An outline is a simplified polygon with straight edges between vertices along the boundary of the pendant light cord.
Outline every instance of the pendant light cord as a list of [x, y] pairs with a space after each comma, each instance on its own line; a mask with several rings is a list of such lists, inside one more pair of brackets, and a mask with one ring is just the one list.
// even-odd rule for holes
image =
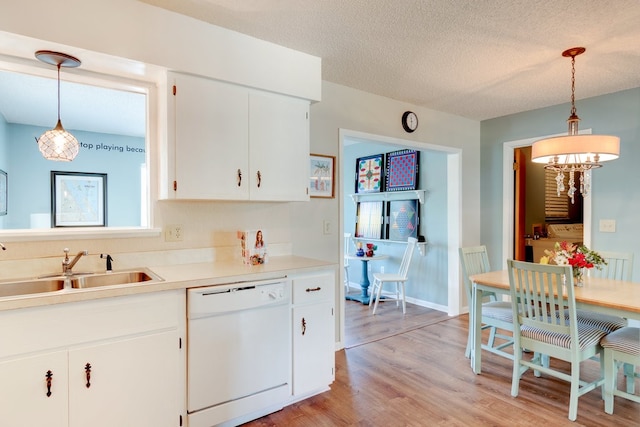
[[572, 55], [571, 58], [572, 69], [571, 86], [571, 102], [572, 106], [571, 111], [571, 116], [575, 116], [576, 114], [575, 99], [575, 55]]
[[60, 121], [60, 73], [61, 63], [58, 63], [57, 68], [58, 90], [58, 121]]

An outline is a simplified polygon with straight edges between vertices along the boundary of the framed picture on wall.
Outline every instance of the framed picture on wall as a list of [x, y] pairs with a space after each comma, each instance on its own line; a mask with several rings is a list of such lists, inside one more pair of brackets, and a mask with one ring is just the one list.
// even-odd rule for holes
[[8, 176], [6, 171], [0, 170], [0, 216], [7, 215], [8, 188]]
[[407, 241], [409, 237], [417, 238], [418, 234], [419, 220], [419, 205], [418, 200], [400, 200], [388, 202], [388, 213], [387, 236], [388, 240], [399, 241]]
[[356, 172], [355, 193], [366, 193], [379, 192], [383, 191], [384, 175], [384, 153], [371, 156], [363, 157], [356, 159]]
[[64, 227], [107, 226], [107, 200], [106, 196], [107, 186], [107, 174], [74, 172], [51, 171], [52, 223], [54, 227]]
[[419, 159], [419, 151], [406, 149], [386, 154], [386, 192], [413, 190], [417, 189], [418, 181]]
[[358, 237], [374, 239], [381, 239], [384, 225], [384, 205], [382, 201], [368, 201], [366, 202], [359, 202], [357, 206], [356, 225], [355, 237]]
[[335, 190], [335, 157], [331, 156], [315, 154], [310, 154], [310, 172], [309, 193], [310, 197], [319, 198], [334, 198]]

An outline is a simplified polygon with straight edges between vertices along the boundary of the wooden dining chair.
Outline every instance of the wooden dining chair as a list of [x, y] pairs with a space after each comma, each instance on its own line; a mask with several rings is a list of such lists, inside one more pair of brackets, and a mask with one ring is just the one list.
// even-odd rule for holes
[[344, 248], [343, 259], [344, 277], [345, 295], [349, 293], [350, 288], [349, 269], [349, 259], [348, 257], [351, 245], [351, 233], [344, 233]]
[[[604, 390], [605, 412], [609, 414], [613, 414], [614, 402], [614, 396], [619, 396], [640, 403], [640, 396], [634, 394], [634, 386], [635, 378], [640, 377], [635, 371], [635, 367], [640, 365], [640, 328], [634, 327], [626, 327], [620, 329], [605, 336], [601, 341], [601, 345], [604, 349], [604, 373], [605, 379]], [[630, 375], [625, 371], [626, 381], [626, 392], [617, 389], [617, 379], [620, 362], [632, 367]]]
[[[602, 356], [603, 350], [599, 341], [607, 334], [601, 329], [578, 323], [577, 319], [574, 287], [571, 282], [572, 274], [572, 266], [547, 265], [507, 260], [514, 328], [514, 360], [511, 396], [518, 397], [520, 377], [529, 369], [570, 382], [570, 391], [568, 419], [576, 421], [578, 405], [578, 398], [604, 384], [602, 362], [600, 378], [587, 383], [580, 380], [580, 363], [596, 355]], [[543, 355], [571, 363], [571, 374], [558, 370], [543, 362]], [[534, 352], [534, 358], [529, 360], [522, 357], [523, 347]], [[555, 314], [560, 311], [568, 312], [568, 320]], [[565, 278], [569, 279], [569, 284], [565, 285]]]
[[[512, 319], [512, 310], [510, 302], [498, 301], [494, 292], [483, 292], [483, 300], [490, 300], [482, 304], [481, 330], [489, 329], [489, 336], [487, 344], [482, 344], [482, 349], [512, 360], [514, 355], [503, 350], [513, 345], [513, 338], [511, 333], [513, 328]], [[472, 297], [472, 284], [469, 276], [490, 271], [490, 266], [486, 246], [480, 246], [459, 248], [459, 255], [462, 268], [464, 284], [470, 311], [473, 310]], [[469, 358], [471, 350], [472, 327], [470, 314], [469, 319], [470, 323], [467, 344], [465, 352], [465, 357]], [[499, 330], [508, 331], [508, 335], [500, 332]], [[501, 342], [496, 342], [497, 337]]]
[[385, 300], [395, 300], [397, 305], [402, 301], [402, 306], [403, 314], [406, 314], [406, 302], [405, 283], [408, 279], [408, 274], [414, 251], [417, 244], [417, 238], [409, 237], [406, 248], [397, 274], [388, 273], [375, 273], [372, 286], [371, 297], [369, 301], [370, 307], [373, 302], [373, 310], [372, 314], [375, 315], [379, 301], [381, 298], [382, 289], [385, 283], [395, 283], [395, 298], [389, 296], [385, 296]]

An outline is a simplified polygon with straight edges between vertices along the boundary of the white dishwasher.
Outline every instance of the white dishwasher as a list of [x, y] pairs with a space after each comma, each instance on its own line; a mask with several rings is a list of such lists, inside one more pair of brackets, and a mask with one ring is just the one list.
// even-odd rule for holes
[[188, 414], [190, 427], [208, 427], [216, 425], [235, 425], [281, 409], [291, 394], [291, 361], [290, 306], [291, 280], [280, 278], [256, 282], [248, 282], [189, 289], [187, 293], [188, 338], [187, 345]]

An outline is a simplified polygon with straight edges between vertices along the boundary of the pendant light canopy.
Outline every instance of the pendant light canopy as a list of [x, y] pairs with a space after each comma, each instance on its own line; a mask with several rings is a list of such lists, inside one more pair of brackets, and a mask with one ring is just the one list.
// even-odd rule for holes
[[62, 53], [45, 50], [40, 50], [35, 53], [36, 58], [43, 62], [57, 67], [58, 97], [58, 121], [54, 128], [43, 133], [37, 140], [38, 147], [45, 159], [57, 161], [72, 161], [77, 155], [79, 151], [79, 144], [76, 138], [70, 133], [63, 128], [60, 117], [60, 67], [72, 68], [80, 66], [81, 61], [75, 57]]
[[585, 52], [585, 47], [575, 47], [562, 52], [562, 57], [570, 57], [572, 65], [571, 92], [571, 112], [568, 121], [568, 135], [544, 139], [534, 142], [532, 149], [532, 161], [536, 163], [544, 163], [546, 168], [557, 172], [556, 180], [558, 197], [565, 190], [564, 179], [565, 171], [569, 177], [567, 194], [573, 203], [576, 190], [574, 175], [576, 171], [579, 175], [579, 186], [582, 196], [588, 196], [590, 189], [590, 170], [601, 167], [601, 162], [617, 159], [619, 155], [619, 137], [604, 135], [578, 135], [578, 124], [580, 120], [576, 113], [575, 100], [575, 57]]

